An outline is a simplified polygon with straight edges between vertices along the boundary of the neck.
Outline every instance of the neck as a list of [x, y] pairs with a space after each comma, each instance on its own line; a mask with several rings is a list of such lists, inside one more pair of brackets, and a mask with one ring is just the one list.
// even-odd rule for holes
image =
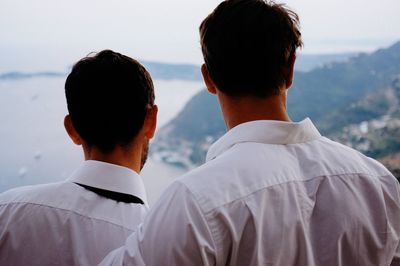
[[252, 96], [240, 97], [234, 97], [228, 96], [218, 91], [217, 93], [226, 125], [230, 129], [240, 124], [252, 121], [261, 120], [291, 121], [286, 110], [286, 92], [266, 98], [260, 98]]
[[117, 165], [129, 168], [137, 173], [139, 173], [141, 169], [141, 158], [142, 154], [141, 153], [142, 149], [141, 148], [126, 147], [128, 148], [116, 147], [111, 153], [104, 153], [98, 149], [94, 147], [88, 147], [85, 145], [83, 145], [84, 154], [85, 160], [93, 160], [100, 161]]

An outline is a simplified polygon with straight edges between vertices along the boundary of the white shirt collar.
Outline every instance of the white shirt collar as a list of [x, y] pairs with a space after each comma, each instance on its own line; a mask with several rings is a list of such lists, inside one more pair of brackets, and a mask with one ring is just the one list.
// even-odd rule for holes
[[104, 162], [92, 160], [87, 160], [72, 174], [68, 181], [101, 189], [132, 195], [141, 199], [147, 207], [147, 198], [145, 188], [141, 177], [134, 171], [128, 168]]
[[236, 144], [244, 142], [253, 142], [271, 144], [279, 144], [283, 145], [290, 144], [302, 143], [314, 140], [322, 136], [321, 135], [308, 117], [300, 122], [290, 122], [266, 120], [260, 120], [243, 123], [231, 129], [211, 146], [207, 154], [206, 161], [212, 160]]

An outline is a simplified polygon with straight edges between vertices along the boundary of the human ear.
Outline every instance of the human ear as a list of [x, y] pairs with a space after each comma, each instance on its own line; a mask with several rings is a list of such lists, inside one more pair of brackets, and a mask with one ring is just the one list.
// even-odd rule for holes
[[149, 107], [148, 106], [143, 128], [145, 136], [149, 139], [151, 139], [154, 137], [156, 129], [157, 123], [157, 119], [158, 109], [157, 105], [154, 105]]
[[294, 69], [296, 58], [296, 54], [294, 54], [290, 57], [289, 62], [289, 71], [288, 76], [286, 80], [286, 89], [288, 89], [292, 86], [294, 78]]
[[202, 76], [208, 91], [212, 94], [216, 94], [217, 92], [216, 87], [210, 76], [206, 66], [204, 63], [201, 67]]
[[81, 145], [82, 143], [82, 141], [72, 122], [70, 115], [66, 115], [64, 119], [64, 126], [68, 134], [71, 139], [76, 145]]

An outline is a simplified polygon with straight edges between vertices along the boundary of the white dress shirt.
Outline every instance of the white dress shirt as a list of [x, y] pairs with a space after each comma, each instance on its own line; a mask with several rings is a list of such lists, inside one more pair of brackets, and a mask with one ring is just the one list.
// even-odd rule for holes
[[[0, 265], [97, 265], [108, 252], [122, 245], [135, 228], [143, 219], [148, 210], [145, 190], [140, 176], [128, 168], [97, 161], [85, 161], [81, 167], [66, 181], [57, 183], [17, 188], [0, 194]], [[133, 196], [142, 200], [145, 204], [124, 203], [101, 196], [81, 186], [98, 189], [125, 196]]]
[[130, 236], [124, 246], [109, 254], [101, 264], [106, 265], [280, 265], [286, 266], [295, 265], [313, 266], [344, 265], [389, 265], [395, 257], [400, 258], [399, 242], [400, 232], [400, 187], [396, 179], [382, 165], [352, 149], [321, 136], [310, 120], [306, 119], [299, 123], [272, 121], [256, 121], [242, 124], [230, 130], [210, 148], [204, 165], [185, 175], [170, 186], [151, 210], [135, 233]]

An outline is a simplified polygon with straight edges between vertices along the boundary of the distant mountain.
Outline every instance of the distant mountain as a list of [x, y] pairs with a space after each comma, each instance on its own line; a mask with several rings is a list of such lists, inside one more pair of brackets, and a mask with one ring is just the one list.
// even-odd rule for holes
[[[159, 79], [168, 80], [172, 79], [189, 80], [200, 80], [203, 78], [201, 76], [200, 67], [196, 65], [186, 64], [169, 64], [154, 62], [150, 62], [144, 61], [143, 63], [144, 65], [155, 79]], [[298, 56], [298, 60], [296, 64], [296, 70], [299, 71], [306, 72], [329, 63], [339, 62], [343, 62], [347, 61], [351, 57], [356, 55], [356, 53], [341, 53], [337, 54], [317, 54], [313, 55], [309, 54], [301, 54]]]
[[373, 90], [390, 85], [393, 80], [400, 72], [400, 41], [387, 49], [381, 49], [371, 54], [361, 54], [348, 60], [347, 62], [329, 64], [306, 73], [297, 72], [295, 78], [294, 86], [290, 89], [288, 96], [288, 106], [291, 117], [295, 120], [300, 120], [307, 116], [318, 122], [324, 119], [326, 115], [336, 110], [339, 110], [360, 99], [367, 93]]
[[208, 148], [214, 141], [225, 133], [226, 129], [216, 97], [208, 93], [204, 90], [193, 97], [186, 105], [177, 117], [159, 131], [155, 140], [152, 144], [151, 152], [159, 157], [163, 161], [186, 168], [190, 168], [203, 162]]
[[15, 72], [9, 72], [1, 74], [0, 75], [0, 80], [15, 80], [32, 78], [39, 77], [61, 77], [66, 75], [64, 73], [54, 72], [37, 72], [33, 73]]
[[[323, 133], [357, 148], [364, 147], [363, 152], [376, 157], [386, 156], [393, 153], [400, 152], [400, 121], [398, 115], [400, 108], [400, 83], [398, 78], [400, 74], [400, 41], [387, 49], [382, 49], [370, 54], [360, 54], [343, 62], [331, 63], [308, 72], [296, 72], [294, 85], [288, 92], [288, 105], [290, 114], [293, 120], [298, 121], [309, 116], [317, 125]], [[194, 97], [174, 120], [159, 131], [157, 138], [153, 145], [155, 153], [161, 155], [161, 159], [168, 162], [172, 158], [172, 163], [189, 167], [200, 164], [204, 161], [206, 151], [210, 145], [226, 131], [216, 98], [210, 95], [204, 90]], [[364, 141], [364, 146], [358, 145]], [[355, 135], [347, 134], [352, 131]], [[358, 135], [360, 127], [362, 132]]]
[[[325, 128], [328, 135], [334, 139], [353, 147], [362, 152], [368, 155], [376, 158], [380, 158], [394, 154], [400, 153], [400, 77], [394, 80], [390, 86], [378, 89], [378, 90], [368, 93], [360, 100], [346, 108], [340, 111], [335, 112], [324, 121], [325, 125], [331, 125]], [[398, 166], [400, 171], [400, 163]]]
[[[190, 64], [173, 64], [154, 62], [146, 61], [142, 61], [143, 64], [152, 75], [153, 79], [166, 80], [193, 80], [198, 81], [202, 79], [199, 66]], [[346, 53], [344, 54], [329, 54], [315, 55], [301, 54], [296, 65], [296, 70], [305, 72], [328, 63], [347, 61], [353, 54]], [[15, 72], [0, 73], [0, 80], [16, 80], [33, 78], [38, 77], [63, 77], [67, 75], [67, 73], [59, 72], [36, 72], [32, 73], [20, 72], [13, 71]]]
[[400, 111], [399, 107], [400, 97], [400, 82], [399, 77], [395, 77], [390, 85], [372, 91], [367, 93], [359, 100], [342, 109], [337, 110], [326, 115], [324, 117], [319, 123], [319, 128], [324, 132], [332, 134], [332, 133], [341, 131], [346, 126], [354, 124], [359, 124], [363, 122], [381, 118], [382, 117], [400, 118]]
[[[200, 67], [195, 65], [185, 64], [170, 64], [151, 62], [144, 61], [143, 64], [146, 68], [151, 74], [153, 79], [168, 80], [201, 80], [201, 76]], [[56, 72], [37, 72], [31, 73], [21, 72], [13, 71], [15, 72], [0, 73], [0, 80], [16, 80], [33, 78], [40, 77], [65, 77], [68, 73]]]
[[337, 62], [337, 63], [341, 62], [345, 62], [351, 58], [357, 55], [359, 53], [349, 53], [327, 54], [304, 54], [300, 53], [297, 57], [296, 64], [296, 71], [308, 72], [316, 68], [321, 67], [327, 64]]

